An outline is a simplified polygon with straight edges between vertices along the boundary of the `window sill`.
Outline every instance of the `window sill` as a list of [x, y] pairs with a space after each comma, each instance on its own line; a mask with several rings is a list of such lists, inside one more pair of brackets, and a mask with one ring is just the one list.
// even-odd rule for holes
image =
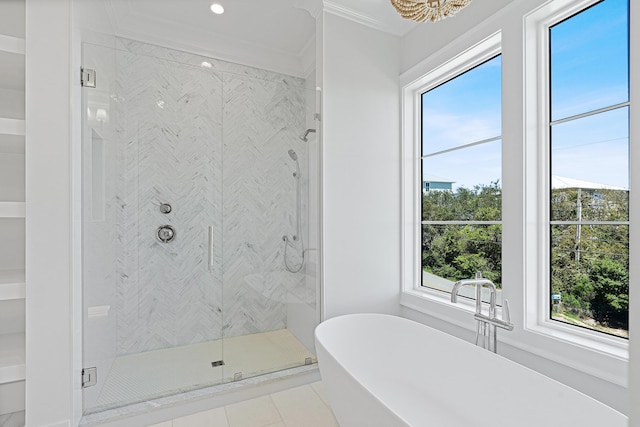
[[[459, 298], [457, 303], [451, 303], [450, 294], [427, 288], [423, 289], [413, 289], [402, 292], [401, 297], [401, 305], [403, 306], [434, 317], [462, 328], [475, 331], [475, 321], [472, 320], [475, 313], [475, 300], [466, 298]], [[498, 318], [502, 318], [502, 309], [499, 305], [496, 309], [496, 314]]]
[[[510, 315], [515, 326], [513, 331], [500, 334], [499, 341], [522, 352], [531, 354], [617, 385], [627, 388], [628, 380], [627, 372], [628, 364], [628, 342], [612, 337], [591, 337], [587, 331], [575, 331], [567, 325], [546, 322], [540, 325], [528, 325], [524, 327], [522, 322], [515, 319], [513, 311]], [[412, 289], [401, 292], [400, 305], [466, 330], [475, 332], [476, 323], [473, 318], [475, 307], [473, 301], [460, 301], [453, 305], [448, 294], [430, 290]], [[500, 309], [497, 316], [501, 316]]]
[[594, 331], [578, 328], [558, 321], [548, 320], [539, 324], [529, 325], [524, 329], [531, 333], [540, 334], [546, 337], [584, 348], [586, 350], [598, 352], [610, 357], [616, 358], [624, 361], [628, 361], [628, 341], [622, 338], [618, 338]]

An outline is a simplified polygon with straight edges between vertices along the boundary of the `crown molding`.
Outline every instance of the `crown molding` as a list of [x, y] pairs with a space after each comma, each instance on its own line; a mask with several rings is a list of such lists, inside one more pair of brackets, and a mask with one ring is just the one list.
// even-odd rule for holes
[[386, 23], [371, 16], [364, 14], [343, 6], [331, 0], [323, 0], [324, 10], [327, 12], [343, 18], [380, 31], [400, 37], [406, 34], [406, 30], [394, 27]]

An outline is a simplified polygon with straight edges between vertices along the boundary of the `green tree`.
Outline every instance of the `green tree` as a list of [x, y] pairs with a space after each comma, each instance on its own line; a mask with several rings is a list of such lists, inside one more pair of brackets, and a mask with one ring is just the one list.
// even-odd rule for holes
[[[453, 281], [475, 277], [476, 271], [481, 271], [484, 277], [491, 279], [499, 287], [501, 283], [501, 226], [493, 224], [481, 225], [423, 225], [423, 239], [422, 264], [424, 270]], [[501, 191], [498, 180], [486, 186], [477, 185], [472, 189], [461, 187], [454, 191], [433, 191], [423, 194], [422, 205], [423, 220], [438, 221], [499, 221], [501, 217]]]
[[[628, 329], [628, 270], [629, 266], [628, 253], [629, 242], [627, 225], [591, 224], [576, 223], [575, 225], [551, 225], [551, 276], [553, 293], [562, 293], [562, 306], [564, 310], [580, 317], [587, 321], [594, 320], [601, 326], [615, 328]], [[551, 204], [552, 219], [566, 221], [628, 221], [628, 191], [620, 190], [595, 190], [559, 189], [552, 191]]]
[[599, 322], [606, 325], [628, 329], [628, 302], [629, 280], [628, 267], [622, 263], [611, 258], [608, 257], [594, 260], [590, 273], [590, 279], [593, 284], [594, 292], [593, 298], [591, 304], [594, 318]]
[[[628, 254], [629, 240], [628, 225], [592, 224], [554, 224], [550, 228], [551, 252], [551, 292], [562, 294], [562, 310], [586, 321], [594, 321], [605, 327], [628, 329], [628, 315], [629, 263]], [[423, 224], [422, 245], [422, 265], [424, 270], [452, 281], [474, 277], [477, 270], [501, 287], [502, 226], [494, 224], [443, 224]], [[499, 221], [501, 217], [501, 188], [496, 180], [488, 185], [479, 185], [471, 189], [461, 187], [453, 191], [432, 191], [422, 195], [422, 216], [424, 221]], [[629, 221], [628, 191], [616, 190], [556, 189], [551, 192], [551, 218], [557, 221]]]

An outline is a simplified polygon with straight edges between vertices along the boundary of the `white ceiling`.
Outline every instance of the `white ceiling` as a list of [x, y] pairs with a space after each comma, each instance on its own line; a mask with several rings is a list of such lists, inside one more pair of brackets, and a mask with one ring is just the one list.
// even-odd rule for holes
[[[309, 72], [314, 60], [315, 20], [324, 2], [325, 10], [392, 34], [402, 36], [417, 24], [400, 17], [388, 0], [292, 0], [105, 0], [113, 28], [117, 35], [206, 55], [239, 62], [300, 76], [304, 76]], [[208, 8], [214, 2], [222, 4], [225, 9], [224, 15], [213, 15]]]

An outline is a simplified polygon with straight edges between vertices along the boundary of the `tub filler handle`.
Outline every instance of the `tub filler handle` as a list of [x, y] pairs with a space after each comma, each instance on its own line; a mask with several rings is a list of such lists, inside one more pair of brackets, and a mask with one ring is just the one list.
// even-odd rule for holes
[[496, 327], [510, 331], [513, 330], [514, 326], [509, 320], [508, 307], [508, 300], [504, 300], [503, 305], [503, 319], [492, 318], [482, 314], [477, 313], [473, 316], [476, 320], [487, 323]]

